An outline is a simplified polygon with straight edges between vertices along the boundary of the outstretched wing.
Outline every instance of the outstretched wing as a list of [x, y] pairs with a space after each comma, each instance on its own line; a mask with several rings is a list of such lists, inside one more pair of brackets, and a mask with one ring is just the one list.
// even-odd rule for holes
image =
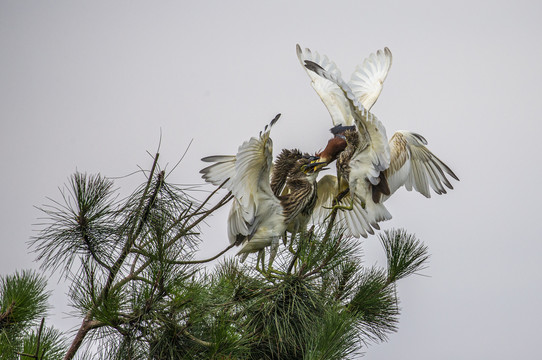
[[399, 131], [394, 134], [390, 140], [391, 156], [391, 163], [385, 174], [392, 194], [403, 185], [409, 192], [413, 188], [420, 193], [429, 198], [431, 195], [429, 188], [430, 186], [436, 194], [446, 194], [446, 188], [453, 189], [452, 185], [447, 177], [447, 175], [458, 181], [460, 180], [449, 167], [436, 156], [426, 147], [427, 143], [426, 139], [422, 136], [413, 132], [403, 131]]
[[200, 171], [204, 180], [216, 186], [220, 186], [224, 183], [223, 187], [231, 191], [233, 185], [232, 180], [235, 174], [235, 168], [236, 156], [230, 155], [220, 155], [216, 156], [211, 156], [200, 159], [205, 162], [215, 163], [201, 170]]
[[[360, 146], [358, 152], [353, 156], [354, 164], [358, 163], [359, 175], [365, 174], [368, 180], [374, 185], [378, 184], [380, 172], [388, 168], [390, 161], [390, 152], [385, 129], [383, 125], [376, 116], [369, 112], [357, 98], [348, 84], [334, 74], [327, 71], [319, 65], [311, 61], [305, 61], [305, 68], [328, 80], [335, 83], [343, 92], [345, 96], [346, 105], [350, 108], [353, 115], [356, 127], [360, 134], [360, 139], [364, 146]], [[352, 162], [350, 167], [353, 168]]]
[[231, 208], [228, 223], [228, 229], [230, 242], [237, 242], [237, 235], [249, 236], [253, 235], [260, 225], [261, 221], [265, 220], [265, 213], [275, 214], [281, 212], [280, 202], [274, 195], [269, 184], [272, 161], [272, 151], [273, 145], [270, 136], [270, 129], [278, 119], [280, 113], [265, 129], [258, 138], [254, 137], [242, 144], [235, 156], [213, 156], [202, 159], [207, 162], [216, 161], [213, 165], [206, 167], [201, 171], [205, 180], [216, 185], [227, 181], [225, 187], [232, 192], [235, 198]]
[[392, 55], [390, 50], [386, 47], [383, 49], [371, 54], [368, 58], [364, 59], [363, 63], [357, 66], [348, 83], [355, 96], [362, 104], [366, 109], [370, 110], [378, 98], [383, 88], [383, 84], [387, 76], [392, 64]]
[[331, 61], [325, 56], [320, 56], [317, 52], [313, 52], [306, 47], [303, 51], [297, 43], [296, 50], [299, 61], [311, 79], [311, 85], [317, 93], [326, 107], [331, 116], [334, 125], [353, 125], [353, 118], [350, 107], [347, 104], [344, 93], [336, 83], [325, 78], [309, 70], [305, 66], [307, 61], [317, 64], [327, 72], [337, 78], [341, 78], [341, 74], [335, 63]]

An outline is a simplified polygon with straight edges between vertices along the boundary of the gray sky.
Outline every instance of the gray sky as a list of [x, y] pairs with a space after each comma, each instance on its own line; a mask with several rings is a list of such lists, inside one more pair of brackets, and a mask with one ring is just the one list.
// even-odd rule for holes
[[[398, 333], [392, 334], [388, 342], [365, 349], [370, 359], [530, 359], [539, 353], [542, 289], [539, 270], [542, 257], [541, 231], [537, 229], [541, 201], [538, 133], [540, 129], [539, 108], [542, 86], [541, 3], [537, 1], [406, 1], [303, 1], [153, 2], [145, 1], [42, 2], [0, 1], [0, 140], [2, 165], [0, 215], [0, 274], [12, 273], [15, 269], [38, 268], [26, 246], [40, 214], [33, 206], [45, 203], [75, 170], [119, 177], [152, 163], [145, 150], [155, 151], [162, 130], [161, 161], [171, 169], [194, 138], [188, 154], [170, 180], [182, 184], [200, 183], [201, 157], [214, 154], [234, 154], [241, 143], [257, 133], [280, 111], [283, 116], [272, 132], [276, 149], [297, 147], [312, 152], [323, 147], [329, 137], [330, 118], [295, 56], [295, 43], [328, 55], [347, 78], [362, 58], [387, 45], [393, 53], [393, 64], [380, 98], [373, 110], [391, 133], [399, 129], [413, 130], [427, 137], [430, 149], [453, 169], [461, 180], [449, 194], [426, 199], [419, 194], [400, 191], [386, 204], [394, 218], [382, 228], [404, 227], [427, 243], [432, 259], [424, 277], [417, 276], [404, 280], [399, 287], [402, 311]], [[209, 223], [200, 257], [213, 254], [226, 245], [226, 208]], [[65, 331], [80, 323], [65, 317], [68, 307], [62, 283], [52, 293], [54, 324]], [[384, 256], [376, 237], [363, 240], [367, 263], [381, 262]], [[118, 182], [127, 191], [141, 179], [133, 178]]]

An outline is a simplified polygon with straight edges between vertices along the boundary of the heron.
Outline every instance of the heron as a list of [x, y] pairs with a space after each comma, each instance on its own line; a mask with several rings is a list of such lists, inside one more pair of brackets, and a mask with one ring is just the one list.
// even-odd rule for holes
[[[317, 185], [316, 178], [306, 181], [299, 169], [305, 166], [310, 166], [317, 167], [318, 171], [326, 169], [318, 165], [312, 165], [319, 162], [318, 157], [307, 153], [303, 153], [297, 149], [283, 149], [275, 161], [272, 171], [270, 185], [274, 194], [279, 198], [286, 207], [291, 206], [299, 207], [295, 212], [295, 216], [287, 220], [287, 232], [291, 233], [289, 250], [293, 252], [292, 244], [297, 233], [305, 233], [313, 211], [315, 209], [317, 197]], [[284, 246], [288, 243], [286, 232], [283, 237]]]
[[[332, 155], [324, 151], [319, 154], [321, 163], [328, 163], [338, 158], [337, 167], [339, 180], [337, 184], [338, 192], [347, 191], [348, 195], [343, 200], [349, 205], [336, 205], [339, 209], [350, 210], [339, 212], [337, 216], [348, 225], [348, 234], [357, 237], [375, 233], [373, 229], [379, 229], [378, 222], [391, 219], [391, 215], [381, 201], [373, 201], [373, 192], [380, 192], [385, 195], [390, 193], [383, 173], [390, 165], [390, 151], [385, 128], [375, 115], [369, 111], [382, 91], [383, 83], [391, 66], [391, 52], [386, 48], [372, 55], [356, 68], [349, 83], [344, 82], [336, 65], [325, 56], [321, 57], [319, 54], [308, 49], [303, 50], [297, 45], [297, 57], [311, 79], [311, 84], [330, 113], [332, 121], [335, 126], [336, 136], [330, 141], [334, 146]], [[332, 179], [323, 177], [319, 186], [320, 190], [318, 196], [322, 196], [319, 202], [328, 198], [322, 191], [328, 189]]]
[[380, 94], [392, 63], [392, 53], [387, 47], [372, 54], [357, 66], [348, 84], [341, 77], [341, 73], [335, 64], [326, 57], [308, 49], [302, 50], [298, 44], [296, 48], [299, 60], [312, 80], [311, 84], [327, 108], [335, 125], [331, 130], [334, 136], [323, 151], [317, 154], [319, 162], [328, 164], [337, 159], [337, 177], [328, 174], [319, 181], [317, 209], [322, 210], [329, 207], [337, 195], [350, 205], [336, 205], [336, 207], [350, 211], [341, 212], [337, 215], [347, 226], [347, 234], [357, 237], [366, 237], [379, 229], [378, 222], [391, 219], [391, 215], [383, 204], [396, 190], [403, 186], [408, 190], [414, 189], [430, 198], [429, 186], [438, 194], [446, 194], [446, 188], [454, 189], [446, 175], [459, 180], [452, 170], [426, 147], [427, 141], [422, 135], [408, 131], [397, 131], [388, 142], [384, 126], [370, 111]]
[[[315, 158], [301, 154], [298, 150], [283, 150], [273, 168], [278, 169], [271, 178], [273, 146], [270, 131], [279, 118], [279, 113], [258, 137], [253, 137], [240, 146], [236, 155], [222, 155], [205, 157], [201, 161], [214, 163], [200, 171], [204, 180], [214, 185], [223, 185], [234, 196], [228, 219], [228, 235], [230, 243], [240, 246], [238, 254], [242, 263], [250, 253], [258, 252], [257, 267], [261, 264], [263, 271], [265, 267], [265, 248], [270, 247], [268, 270], [270, 270], [278, 249], [280, 239], [286, 231], [288, 224], [305, 211], [312, 211], [316, 202], [316, 179], [322, 167], [319, 162], [314, 162]], [[283, 189], [289, 190], [283, 195]]]

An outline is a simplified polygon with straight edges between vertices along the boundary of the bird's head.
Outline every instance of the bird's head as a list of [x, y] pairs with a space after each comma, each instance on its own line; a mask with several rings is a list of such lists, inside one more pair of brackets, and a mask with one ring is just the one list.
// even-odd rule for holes
[[300, 170], [306, 175], [311, 175], [325, 169], [324, 166], [328, 164], [325, 162], [321, 162], [317, 156], [306, 156], [299, 160]]
[[323, 167], [336, 160], [341, 152], [346, 148], [347, 144], [346, 137], [341, 134], [336, 134], [333, 138], [329, 140], [327, 146], [322, 151], [315, 154], [316, 159], [311, 162], [317, 167], [317, 170], [321, 170]]

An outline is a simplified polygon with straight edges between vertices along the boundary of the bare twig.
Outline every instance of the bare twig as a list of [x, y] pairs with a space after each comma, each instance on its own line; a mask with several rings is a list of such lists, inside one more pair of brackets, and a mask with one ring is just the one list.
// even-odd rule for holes
[[183, 329], [183, 334], [190, 339], [195, 342], [205, 347], [209, 347], [213, 346], [213, 343], [201, 340], [197, 338], [191, 334], [185, 329], [184, 331]]
[[331, 235], [331, 233], [337, 213], [338, 209], [338, 208], [335, 206], [340, 204], [340, 201], [350, 192], [345, 190], [337, 195], [333, 202], [333, 210], [331, 211], [330, 218], [322, 244], [323, 245], [327, 242]]
[[[200, 205], [192, 214], [188, 216], [182, 226], [184, 228], [187, 224], [189, 220], [203, 208], [206, 204], [226, 183], [226, 182], [230, 179], [226, 180], [211, 193]], [[175, 225], [174, 223], [173, 227]]]
[[[32, 358], [38, 360], [40, 345], [41, 337], [44, 325], [45, 318], [42, 318], [38, 333], [37, 339], [36, 346], [35, 354], [29, 354], [18, 352], [16, 352], [16, 354], [22, 357], [27, 357]], [[43, 359], [44, 354], [42, 354], [41, 359]]]
[[202, 260], [184, 261], [168, 261], [169, 263], [174, 264], [182, 265], [195, 264], [199, 264], [208, 262], [212, 261], [216, 259], [235, 246], [235, 242], [231, 244], [222, 251], [216, 255], [210, 258]]
[[226, 196], [221, 199], [214, 207], [204, 212], [203, 215], [187, 227], [182, 229], [179, 233], [166, 243], [165, 247], [169, 247], [172, 245], [183, 236], [185, 236], [188, 232], [216, 210], [223, 206], [233, 198], [233, 194], [232, 196], [230, 191]]

